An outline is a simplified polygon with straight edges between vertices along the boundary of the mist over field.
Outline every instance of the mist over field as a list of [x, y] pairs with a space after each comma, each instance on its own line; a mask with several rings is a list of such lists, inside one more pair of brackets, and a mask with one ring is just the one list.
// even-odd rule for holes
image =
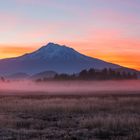
[[36, 92], [33, 94], [73, 94], [71, 93], [78, 94], [94, 93], [101, 92], [108, 92], [108, 91], [112, 92], [116, 92], [121, 91], [119, 92], [128, 91], [130, 92], [135, 91], [140, 91], [140, 80], [127, 80], [129, 81], [123, 80], [125, 81], [50, 81], [42, 83], [37, 83], [29, 81], [25, 81], [9, 82], [0, 82], [0, 89], [1, 93], [9, 94], [10, 92], [14, 93], [14, 91], [20, 94], [24, 92], [24, 94], [30, 94], [30, 92]]

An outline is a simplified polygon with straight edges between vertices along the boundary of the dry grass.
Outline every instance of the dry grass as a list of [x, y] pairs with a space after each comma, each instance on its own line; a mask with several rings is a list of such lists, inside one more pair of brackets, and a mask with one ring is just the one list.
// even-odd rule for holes
[[38, 97], [32, 96], [0, 96], [0, 140], [103, 140], [140, 140], [140, 96], [131, 96], [126, 94], [123, 96], [97, 96], [93, 97], [83, 96], [76, 97], [78, 96], [66, 97], [64, 98], [60, 96], [54, 97], [42, 96]]

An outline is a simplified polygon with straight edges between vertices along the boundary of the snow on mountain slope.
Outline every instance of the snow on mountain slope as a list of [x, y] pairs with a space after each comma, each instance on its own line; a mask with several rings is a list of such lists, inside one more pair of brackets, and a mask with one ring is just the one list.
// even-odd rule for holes
[[73, 73], [81, 71], [83, 69], [91, 68], [91, 67], [96, 69], [111, 68], [121, 68], [121, 66], [110, 63], [94, 58], [89, 57], [82, 54], [81, 54], [73, 49], [65, 46], [61, 46], [57, 44], [51, 43], [47, 44], [49, 45], [44, 46], [36, 51], [32, 53], [26, 54], [22, 56], [14, 58], [4, 59], [0, 60], [0, 75], [7, 75], [20, 72], [29, 74], [33, 74], [38, 73], [44, 71], [48, 71], [50, 70], [55, 71], [59, 73]]
[[22, 57], [22, 59], [44, 59], [51, 60], [51, 59], [55, 60], [59, 59], [60, 61], [60, 59], [64, 60], [65, 58], [65, 60], [78, 59], [82, 59], [84, 56], [75, 51], [74, 49], [66, 47], [67, 46], [61, 46], [56, 44], [50, 43], [48, 45], [44, 46], [38, 50], [30, 54], [27, 54]]

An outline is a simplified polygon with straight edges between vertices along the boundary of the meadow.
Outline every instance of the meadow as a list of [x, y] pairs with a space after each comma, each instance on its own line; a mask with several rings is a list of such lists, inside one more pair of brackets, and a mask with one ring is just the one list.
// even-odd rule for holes
[[140, 138], [140, 91], [119, 91], [115, 90], [109, 91], [104, 91], [100, 90], [102, 91], [88, 92], [86, 94], [85, 90], [81, 95], [80, 92], [70, 92], [65, 94], [60, 92], [56, 94], [41, 92], [37, 91], [37, 92], [31, 91], [33, 92], [21, 91], [23, 92], [15, 91], [0, 91], [0, 140], [139, 140]]
[[63, 95], [55, 97], [55, 96], [7, 96], [0, 96], [0, 139], [3, 140], [99, 140], [103, 139], [110, 140], [136, 140], [140, 139], [140, 95], [125, 95], [123, 96], [114, 95], [100, 96], [72, 96], [74, 95], [68, 97]]

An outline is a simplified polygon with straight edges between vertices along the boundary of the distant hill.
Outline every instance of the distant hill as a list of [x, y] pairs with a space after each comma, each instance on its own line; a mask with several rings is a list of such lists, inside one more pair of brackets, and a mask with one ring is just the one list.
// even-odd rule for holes
[[[23, 74], [23, 77], [25, 76], [26, 78], [26, 74], [29, 75], [33, 75], [37, 73], [40, 73], [37, 76], [45, 74], [40, 72], [50, 71], [54, 71], [58, 73], [67, 73], [71, 74], [73, 73], [77, 73], [84, 69], [94, 68], [97, 69], [109, 68], [116, 69], [120, 69], [131, 70], [122, 66], [106, 62], [96, 58], [89, 57], [78, 52], [73, 49], [63, 45], [63, 46], [57, 44], [51, 43], [50, 43], [45, 46], [42, 47], [36, 51], [33, 52], [19, 57], [4, 59], [0, 60], [0, 75], [4, 75], [3, 76], [7, 75], [11, 75], [16, 73], [20, 73], [25, 73], [25, 75]], [[18, 74], [17, 74], [17, 78], [18, 76]], [[22, 74], [19, 74], [20, 75], [22, 75]]]
[[29, 78], [34, 80], [41, 79], [45, 79], [43, 78], [47, 79], [54, 78], [57, 73], [53, 71], [46, 71], [39, 73], [35, 74]]

